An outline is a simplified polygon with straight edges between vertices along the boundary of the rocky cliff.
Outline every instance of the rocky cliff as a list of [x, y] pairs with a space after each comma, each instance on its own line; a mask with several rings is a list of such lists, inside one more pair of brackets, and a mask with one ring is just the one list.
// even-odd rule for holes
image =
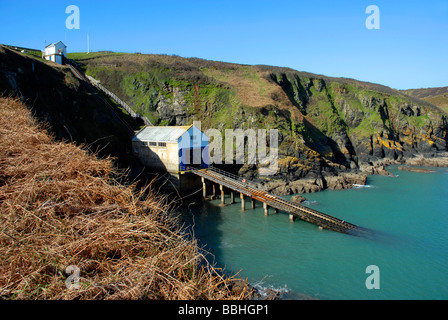
[[265, 177], [258, 175], [258, 167], [245, 165], [238, 172], [252, 179], [266, 181], [282, 194], [320, 190], [326, 188], [344, 188], [365, 181], [364, 175], [353, 176], [347, 173], [387, 173], [383, 166], [396, 161], [403, 161], [416, 155], [432, 157], [447, 150], [448, 132], [447, 114], [429, 103], [385, 86], [342, 78], [332, 78], [289, 69], [267, 66], [252, 66], [210, 61], [196, 58], [188, 59], [176, 56], [99, 53], [89, 56], [77, 56], [77, 60], [84, 68], [88, 74], [98, 79], [134, 108], [159, 125], [188, 125], [194, 120], [202, 120], [202, 129], [215, 128], [220, 130], [258, 128], [279, 129], [279, 170], [275, 176]]

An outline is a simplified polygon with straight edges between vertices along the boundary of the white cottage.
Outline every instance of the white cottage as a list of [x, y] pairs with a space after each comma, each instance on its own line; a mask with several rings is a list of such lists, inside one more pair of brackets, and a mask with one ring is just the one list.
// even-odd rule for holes
[[55, 62], [62, 65], [63, 64], [63, 60], [67, 57], [67, 48], [65, 44], [63, 42], [59, 41], [59, 42], [48, 45], [45, 49], [44, 56], [45, 59], [48, 60]]

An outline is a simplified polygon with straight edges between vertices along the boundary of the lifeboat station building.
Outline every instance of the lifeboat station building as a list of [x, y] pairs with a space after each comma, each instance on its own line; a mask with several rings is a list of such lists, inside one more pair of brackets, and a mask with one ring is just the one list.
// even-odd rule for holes
[[[209, 138], [194, 124], [190, 126], [147, 126], [135, 134], [132, 140], [133, 153], [138, 157], [144, 166], [160, 171], [165, 171], [170, 173], [179, 188], [190, 181], [185, 174], [193, 168], [207, 168], [209, 160]], [[190, 175], [194, 177], [187, 176], [191, 178], [197, 177], [194, 175]]]

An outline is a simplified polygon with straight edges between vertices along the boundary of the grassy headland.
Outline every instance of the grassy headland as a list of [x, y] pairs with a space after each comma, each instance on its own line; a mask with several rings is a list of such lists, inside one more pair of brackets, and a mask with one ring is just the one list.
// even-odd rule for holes
[[448, 113], [448, 87], [436, 87], [434, 88], [427, 88], [415, 89], [403, 90], [404, 93], [410, 96], [416, 97], [417, 98], [422, 99], [437, 106], [442, 110]]
[[[325, 175], [335, 175], [339, 172], [353, 169], [371, 171], [371, 163], [382, 159], [403, 160], [420, 153], [430, 157], [448, 148], [448, 129], [447, 114], [429, 102], [382, 85], [343, 78], [334, 78], [278, 67], [262, 65], [246, 65], [175, 56], [146, 54], [107, 54], [97, 53], [93, 55], [72, 55], [83, 67], [86, 73], [101, 81], [103, 85], [115, 93], [136, 111], [146, 115], [155, 125], [189, 125], [195, 120], [201, 120], [203, 129], [213, 128], [218, 130], [231, 129], [277, 129], [280, 137], [279, 153], [280, 159], [292, 159], [301, 166], [288, 166], [286, 161], [280, 161], [279, 173], [273, 179], [292, 181], [306, 177], [324, 179]], [[245, 170], [253, 178], [257, 177], [257, 169]]]

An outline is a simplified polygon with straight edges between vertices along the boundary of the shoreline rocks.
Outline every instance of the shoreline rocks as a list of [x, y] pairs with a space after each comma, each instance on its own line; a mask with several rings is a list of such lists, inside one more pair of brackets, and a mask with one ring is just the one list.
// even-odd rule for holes
[[367, 181], [367, 174], [360, 172], [359, 173], [353, 172], [349, 172], [345, 173], [342, 173], [337, 176], [333, 177], [325, 178], [326, 182], [326, 186], [328, 189], [337, 190], [352, 189], [354, 184], [359, 185], [366, 185]]
[[304, 197], [300, 195], [296, 195], [292, 197], [291, 200], [292, 202], [299, 203], [299, 204], [305, 202], [307, 199]]
[[[353, 189], [353, 185], [366, 185], [368, 176], [371, 175], [381, 175], [393, 177], [398, 177], [386, 170], [386, 167], [390, 165], [402, 165], [397, 169], [406, 171], [423, 172], [427, 173], [432, 171], [428, 169], [418, 168], [411, 167], [448, 167], [448, 153], [445, 153], [438, 157], [430, 158], [422, 156], [418, 156], [404, 160], [397, 160], [386, 158], [365, 163], [359, 166], [359, 170], [344, 172], [340, 172], [333, 175], [325, 174], [311, 178], [306, 177], [291, 181], [279, 179], [265, 182], [264, 185], [267, 191], [280, 196], [318, 192], [326, 189], [335, 190]], [[297, 201], [302, 201], [298, 197]]]
[[410, 167], [405, 166], [401, 166], [397, 168], [399, 169], [397, 170], [406, 171], [421, 173], [430, 173], [435, 172], [432, 170], [424, 168]]
[[385, 158], [380, 160], [369, 162], [360, 166], [360, 171], [368, 175], [379, 175], [390, 176], [394, 177], [394, 175], [387, 171], [386, 167], [390, 165], [396, 165], [403, 164], [403, 161], [399, 161]]
[[429, 167], [448, 167], [448, 154], [444, 152], [441, 156], [432, 158], [428, 158], [421, 156], [419, 156], [412, 158], [407, 159], [405, 163], [407, 167], [408, 166], [412, 166]]
[[333, 176], [324, 176], [316, 178], [304, 178], [293, 181], [281, 181], [277, 180], [268, 182], [264, 185], [267, 191], [279, 196], [283, 196], [295, 194], [311, 193], [321, 191], [327, 189], [337, 190], [352, 189], [354, 185], [366, 185], [367, 179], [367, 174], [360, 172], [344, 172]]
[[[346, 168], [332, 164], [329, 166], [332, 170], [322, 171], [309, 171], [297, 176], [292, 174], [286, 175], [282, 171], [279, 176], [271, 178], [260, 182], [264, 185], [265, 190], [279, 196], [293, 195], [317, 192], [328, 189], [331, 190], [340, 190], [351, 189], [357, 185], [366, 185], [368, 176], [371, 175], [382, 175], [392, 177], [398, 177], [387, 170], [387, 166], [394, 165], [400, 165], [399, 170], [404, 170], [418, 172], [431, 172], [431, 170], [423, 169], [409, 169], [412, 167], [448, 167], [448, 153], [441, 153], [434, 157], [427, 157], [420, 155], [409, 158], [396, 159], [390, 158], [384, 158], [360, 163], [358, 169], [347, 170]], [[256, 176], [256, 165], [255, 168], [246, 169], [245, 175], [249, 176], [252, 172], [252, 176]]]

